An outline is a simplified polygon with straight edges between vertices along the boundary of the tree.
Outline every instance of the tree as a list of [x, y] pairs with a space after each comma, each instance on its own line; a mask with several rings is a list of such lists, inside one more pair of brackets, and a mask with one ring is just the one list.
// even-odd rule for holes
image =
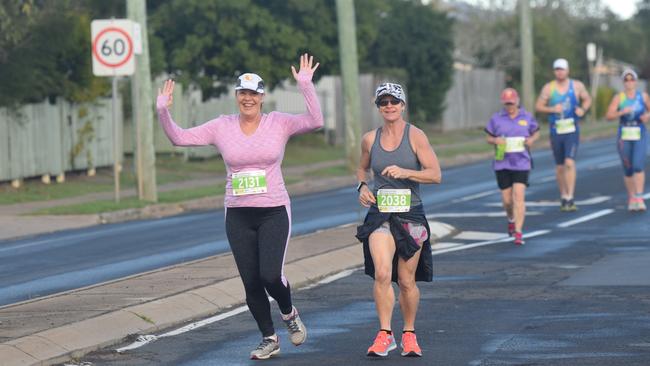
[[8, 50], [12, 48], [16, 45], [27, 35], [29, 28], [34, 22], [38, 9], [34, 7], [32, 0], [6, 0], [0, 3], [0, 63], [5, 62], [8, 54]]
[[[318, 58], [322, 66], [319, 75], [339, 72], [336, 18], [333, 2], [324, 0], [305, 1], [297, 0], [278, 1], [262, 0], [173, 0], [165, 2], [156, 1], [151, 4], [151, 24], [154, 34], [164, 46], [165, 68], [183, 82], [199, 85], [205, 99], [220, 95], [239, 73], [250, 71], [259, 73], [271, 87], [288, 77], [288, 68], [302, 52], [310, 52]], [[355, 2], [357, 18], [357, 32], [361, 70], [372, 71], [378, 68], [403, 68], [409, 74], [408, 87], [413, 94], [408, 105], [424, 120], [432, 120], [440, 114], [445, 92], [449, 85], [451, 70], [451, 55], [452, 43], [449, 29], [451, 22], [445, 15], [415, 0], [359, 0]]]
[[[321, 64], [318, 72], [315, 76], [339, 73], [337, 39], [337, 28], [334, 1], [319, 1], [289, 0], [284, 1], [262, 0], [256, 0], [257, 6], [266, 7], [273, 16], [274, 20], [291, 27], [293, 33], [299, 35], [306, 43], [298, 45], [299, 53], [308, 52], [316, 56]], [[291, 64], [297, 61], [290, 60]]]
[[[148, 0], [150, 48], [152, 74], [168, 71], [185, 84], [200, 87], [205, 99], [221, 95], [240, 73], [250, 71], [259, 73], [271, 88], [290, 76], [290, 65], [295, 64], [299, 54], [306, 52], [314, 54], [321, 63], [320, 75], [339, 73], [339, 52], [334, 2], [330, 0], [303, 1], [299, 0]], [[0, 6], [0, 75], [0, 105], [15, 104], [62, 96], [73, 101], [91, 100], [109, 90], [105, 79], [93, 77], [91, 70], [89, 22], [93, 19], [124, 16], [125, 1], [85, 0], [4, 0]], [[450, 20], [442, 13], [422, 4], [420, 0], [356, 0], [358, 49], [361, 71], [371, 72], [381, 68], [402, 69], [407, 75], [407, 87], [411, 95], [409, 106], [423, 120], [431, 120], [441, 113], [444, 96], [451, 76], [451, 53]]]
[[295, 63], [300, 51], [307, 44], [305, 35], [279, 20], [267, 9], [250, 0], [172, 0], [161, 5], [150, 17], [153, 32], [164, 44], [167, 70], [177, 75], [178, 79], [185, 83], [194, 83], [202, 89], [204, 98], [217, 96], [240, 74], [246, 72], [255, 72], [261, 75], [271, 87], [290, 75], [289, 66]]
[[[619, 60], [641, 66], [650, 76], [649, 33], [646, 29], [650, 21], [650, 0], [639, 1], [639, 10], [633, 21], [622, 21], [598, 0], [537, 0], [533, 10], [534, 32], [534, 55], [536, 88], [541, 88], [542, 84], [552, 78], [551, 65], [554, 59], [561, 57], [570, 60], [572, 77], [588, 81], [588, 68], [585, 51], [586, 43], [593, 42], [605, 50], [605, 57]], [[517, 26], [517, 17], [512, 0], [506, 7], [495, 9], [477, 9], [466, 13], [456, 25], [456, 37], [460, 53], [471, 56], [477, 65], [483, 67], [493, 67], [505, 70], [508, 74], [510, 83], [516, 87], [519, 83], [519, 31]]]
[[418, 1], [400, 1], [391, 3], [391, 7], [389, 11], [379, 24], [378, 32], [379, 36], [371, 49], [369, 56], [376, 66], [402, 68], [407, 71], [408, 101], [413, 116], [419, 121], [433, 121], [441, 115], [444, 105], [445, 94], [451, 82], [453, 41], [451, 35], [452, 22], [444, 13], [436, 11], [431, 7], [424, 5]]
[[72, 101], [89, 101], [106, 92], [108, 88], [104, 80], [93, 77], [90, 56], [90, 19], [82, 4], [71, 1], [44, 1], [36, 10], [38, 14], [29, 25], [21, 41], [8, 49], [5, 60], [0, 62], [0, 82], [4, 86], [0, 91], [0, 105], [13, 105], [26, 102], [39, 102], [48, 97], [52, 98], [60, 96]]
[[633, 20], [635, 25], [644, 31], [643, 35], [644, 37], [643, 41], [637, 43], [641, 48], [638, 53], [638, 57], [642, 60], [639, 63], [642, 78], [650, 78], [650, 35], [648, 29], [648, 24], [650, 24], [650, 0], [639, 0], [637, 4], [637, 13], [634, 15]]

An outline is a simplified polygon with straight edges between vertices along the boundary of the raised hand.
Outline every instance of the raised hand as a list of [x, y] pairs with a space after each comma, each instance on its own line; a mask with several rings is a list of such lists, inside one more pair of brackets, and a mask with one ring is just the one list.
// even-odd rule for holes
[[311, 81], [315, 70], [319, 67], [319, 63], [313, 64], [313, 57], [306, 53], [300, 56], [300, 68], [298, 73], [293, 65], [291, 67], [292, 72], [294, 77], [297, 82], [306, 81]]
[[170, 108], [173, 102], [173, 92], [175, 84], [174, 80], [169, 79], [165, 81], [162, 89], [158, 88], [158, 92], [157, 107], [163, 107]]

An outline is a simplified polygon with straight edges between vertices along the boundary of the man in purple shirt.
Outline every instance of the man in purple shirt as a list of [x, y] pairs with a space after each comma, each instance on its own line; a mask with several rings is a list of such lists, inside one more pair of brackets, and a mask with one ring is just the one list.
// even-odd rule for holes
[[497, 182], [502, 194], [502, 202], [508, 218], [508, 234], [514, 237], [514, 244], [519, 245], [524, 244], [522, 230], [525, 217], [525, 190], [528, 184], [529, 171], [532, 167], [531, 161], [530, 148], [539, 135], [539, 126], [533, 115], [519, 107], [519, 97], [517, 91], [511, 88], [506, 88], [501, 94], [500, 99], [504, 108], [492, 116], [485, 129], [488, 143], [495, 145], [495, 158], [493, 162], [493, 168], [496, 174]]

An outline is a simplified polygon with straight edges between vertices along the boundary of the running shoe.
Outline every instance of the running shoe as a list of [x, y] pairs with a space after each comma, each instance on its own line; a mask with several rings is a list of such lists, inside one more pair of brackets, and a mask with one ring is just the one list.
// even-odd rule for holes
[[393, 335], [388, 334], [385, 330], [380, 330], [377, 335], [372, 345], [367, 352], [367, 356], [376, 357], [387, 357], [389, 352], [397, 348]]
[[565, 211], [569, 212], [573, 212], [578, 210], [577, 206], [575, 204], [573, 199], [569, 199], [568, 201], [567, 199], [566, 209]]
[[638, 211], [646, 211], [647, 209], [646, 204], [645, 204], [643, 199], [641, 197], [637, 202], [637, 207]]
[[628, 201], [628, 211], [633, 212], [637, 211], [639, 207], [637, 202], [634, 198], [630, 198]]
[[292, 313], [286, 316], [282, 313], [282, 318], [285, 323], [286, 324], [290, 339], [291, 342], [296, 346], [300, 345], [305, 342], [307, 335], [306, 328], [299, 315], [297, 309], [293, 307]]
[[521, 232], [515, 232], [514, 235], [514, 244], [517, 245], [521, 245], [525, 244], [525, 241], [523, 239], [523, 233]]
[[515, 223], [513, 222], [508, 222], [508, 234], [511, 238], [512, 237], [515, 231]]
[[560, 211], [564, 212], [568, 211], [567, 208], [568, 200], [562, 198], [560, 204]]
[[250, 353], [250, 358], [260, 360], [267, 359], [279, 353], [280, 351], [279, 340], [276, 335], [276, 337], [267, 337], [263, 338], [262, 342]]
[[417, 342], [416, 335], [414, 332], [405, 332], [402, 334], [401, 345], [402, 350], [401, 355], [405, 357], [422, 357], [422, 352]]

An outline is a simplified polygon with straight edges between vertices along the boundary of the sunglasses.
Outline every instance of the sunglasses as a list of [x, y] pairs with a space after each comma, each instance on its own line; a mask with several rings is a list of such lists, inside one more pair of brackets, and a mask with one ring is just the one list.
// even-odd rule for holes
[[506, 106], [513, 106], [516, 104], [514, 103], [508, 102], [503, 104]]
[[636, 81], [636, 79], [632, 78], [626, 78], [625, 77], [624, 82], [629, 82]]
[[388, 106], [389, 102], [392, 105], [397, 105], [401, 103], [401, 101], [397, 99], [385, 99], [381, 100], [377, 103], [378, 105], [383, 107]]

